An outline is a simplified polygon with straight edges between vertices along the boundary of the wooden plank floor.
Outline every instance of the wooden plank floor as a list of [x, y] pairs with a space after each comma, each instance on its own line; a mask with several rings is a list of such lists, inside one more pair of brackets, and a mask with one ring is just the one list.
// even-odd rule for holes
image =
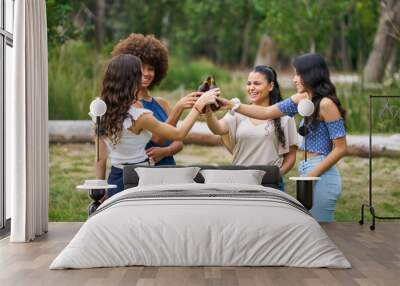
[[352, 264], [353, 268], [348, 270], [338, 269], [314, 269], [279, 267], [131, 267], [76, 270], [48, 270], [50, 263], [79, 229], [82, 223], [50, 223], [49, 233], [41, 238], [31, 243], [24, 244], [10, 243], [8, 237], [0, 241], [0, 286], [35, 285], [69, 286], [82, 285], [133, 285], [142, 286], [165, 285], [169, 286], [190, 285], [283, 285], [378, 285], [386, 286], [400, 285], [400, 223], [387, 223], [379, 222], [375, 231], [370, 231], [368, 225], [360, 226], [356, 223], [337, 223], [322, 225], [328, 234], [343, 252]]

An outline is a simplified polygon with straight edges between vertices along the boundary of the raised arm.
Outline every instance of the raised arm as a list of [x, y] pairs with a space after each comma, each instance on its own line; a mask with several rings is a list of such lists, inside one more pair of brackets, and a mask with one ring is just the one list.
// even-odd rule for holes
[[[155, 99], [161, 106], [168, 116], [168, 117], [165, 123], [175, 126], [179, 120], [182, 114], [183, 110], [188, 109], [193, 107], [198, 98], [202, 93], [200, 92], [193, 92], [188, 94], [177, 102], [171, 111], [168, 103], [164, 98], [158, 97]], [[171, 156], [181, 151], [183, 147], [183, 143], [177, 143], [173, 142], [169, 147], [172, 149], [167, 151], [172, 154], [169, 154], [166, 156]], [[152, 141], [159, 145], [163, 145], [166, 139], [153, 134]]]
[[180, 141], [184, 139], [194, 124], [194, 123], [200, 114], [197, 110], [193, 108], [188, 115], [183, 121], [179, 128], [157, 120], [153, 115], [149, 114], [143, 114], [136, 122], [141, 128], [147, 130], [160, 137], [170, 140], [178, 140]]
[[224, 120], [219, 120], [211, 110], [212, 109], [207, 108], [206, 117], [206, 121], [208, 126], [213, 133], [217, 135], [223, 135], [228, 134], [229, 130], [228, 126]]
[[[171, 115], [170, 110], [168, 102], [164, 99], [160, 97], [156, 97], [158, 98], [153, 99], [157, 101], [168, 116], [167, 120], [164, 122], [173, 126], [176, 126], [176, 122], [174, 122], [171, 118], [170, 113]], [[161, 137], [154, 134], [153, 133], [152, 140], [153, 142], [159, 145], [163, 145], [165, 143], [166, 139]], [[181, 146], [179, 151], [178, 151], [175, 153], [179, 152], [182, 148], [182, 146]], [[177, 145], [174, 145], [174, 147], [177, 147]], [[171, 143], [170, 147], [172, 145]], [[168, 155], [166, 154], [165, 154], [166, 156]], [[173, 150], [168, 150], [171, 151]]]
[[184, 110], [192, 108], [195, 103], [200, 95], [203, 93], [201, 92], [192, 92], [181, 98], [175, 105], [172, 109], [171, 112], [168, 112], [168, 118], [165, 122], [171, 125], [176, 126]]
[[[215, 97], [220, 93], [219, 89], [214, 89], [205, 93], [199, 98], [190, 112], [179, 127], [175, 127], [163, 122], [158, 121], [153, 115], [149, 114], [144, 114], [136, 120], [135, 124], [141, 129], [149, 130], [149, 131], [158, 136], [171, 140], [183, 140], [186, 136], [194, 124], [195, 120], [197, 119], [200, 114], [200, 111], [207, 105], [212, 103], [216, 103]], [[134, 131], [131, 129], [132, 133]]]
[[[257, 119], [262, 120], [273, 119], [281, 117], [285, 115], [289, 115], [293, 116], [295, 112], [288, 112], [288, 110], [282, 108], [282, 105], [288, 106], [292, 109], [295, 108], [301, 99], [304, 99], [310, 97], [305, 93], [299, 93], [301, 94], [296, 94], [285, 100], [274, 105], [265, 107], [261, 106], [252, 105], [246, 104], [240, 104], [236, 111], [246, 116]], [[226, 109], [231, 109], [235, 106], [235, 102], [224, 99], [221, 99]]]
[[274, 105], [266, 107], [259, 106], [246, 104], [241, 104], [236, 111], [246, 116], [253, 118], [262, 120], [273, 119], [281, 117], [285, 115], [285, 114], [280, 111], [276, 105]]

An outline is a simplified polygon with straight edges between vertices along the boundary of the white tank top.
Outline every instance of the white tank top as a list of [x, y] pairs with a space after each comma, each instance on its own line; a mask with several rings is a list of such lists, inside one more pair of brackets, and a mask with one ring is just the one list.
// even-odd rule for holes
[[141, 115], [145, 113], [152, 113], [151, 111], [143, 108], [136, 108], [132, 106], [129, 110], [129, 114], [133, 116], [133, 120], [128, 117], [124, 120], [123, 124], [123, 128], [122, 135], [118, 143], [114, 146], [109, 138], [104, 140], [107, 146], [112, 165], [131, 164], [137, 163], [145, 161], [148, 157], [145, 151], [145, 147], [152, 137], [152, 133], [147, 130], [142, 130], [139, 134], [135, 134], [129, 130], [128, 130]]

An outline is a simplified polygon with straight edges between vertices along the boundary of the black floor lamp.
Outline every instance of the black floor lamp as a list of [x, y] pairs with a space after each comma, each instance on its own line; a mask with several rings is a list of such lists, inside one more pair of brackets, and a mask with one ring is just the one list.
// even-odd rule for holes
[[107, 109], [106, 103], [101, 99], [97, 97], [96, 99], [91, 102], [90, 107], [90, 114], [96, 118], [96, 159], [97, 163], [99, 160], [99, 146], [100, 128], [100, 124], [101, 116], [102, 116], [106, 113]]
[[385, 98], [387, 99], [391, 98], [395, 98], [400, 99], [400, 96], [374, 96], [370, 95], [369, 98], [369, 189], [368, 196], [369, 194], [368, 204], [362, 204], [361, 209], [361, 218], [359, 222], [360, 226], [364, 224], [364, 209], [367, 208], [369, 209], [372, 217], [372, 225], [370, 225], [370, 230], [375, 230], [375, 225], [376, 219], [398, 220], [400, 217], [386, 217], [378, 216], [373, 205], [372, 194], [372, 126], [372, 105], [373, 99]]
[[[313, 205], [313, 186], [314, 182], [321, 179], [318, 177], [291, 177], [288, 179], [296, 181], [296, 196], [297, 200], [301, 202], [307, 209], [311, 209]], [[307, 133], [309, 132], [308, 121], [308, 117], [312, 115], [314, 111], [314, 105], [312, 101], [308, 99], [304, 99], [299, 102], [297, 109], [300, 115], [304, 117], [304, 124], [299, 128], [299, 132], [304, 138], [304, 147], [305, 161], [307, 161]]]
[[[96, 179], [94, 180], [85, 180], [85, 183], [83, 185], [77, 186], [77, 189], [82, 189], [88, 191], [89, 196], [93, 201], [88, 208], [88, 214], [90, 215], [95, 212], [101, 203], [101, 199], [105, 196], [106, 189], [112, 188], [116, 188], [116, 185], [109, 185], [106, 180]], [[107, 109], [106, 103], [99, 98], [97, 98], [91, 102], [90, 107], [90, 115], [96, 118], [96, 162], [99, 162], [99, 139], [101, 135], [100, 130], [101, 117], [106, 113]]]

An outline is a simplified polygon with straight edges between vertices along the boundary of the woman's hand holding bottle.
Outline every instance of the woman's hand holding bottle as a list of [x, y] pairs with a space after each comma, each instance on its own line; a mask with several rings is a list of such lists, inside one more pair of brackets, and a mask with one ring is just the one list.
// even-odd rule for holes
[[218, 99], [218, 103], [219, 103], [221, 107], [220, 110], [229, 110], [233, 108], [235, 104], [233, 101], [222, 97], [219, 97]]
[[220, 89], [219, 88], [215, 88], [203, 93], [198, 99], [194, 105], [194, 107], [197, 111], [201, 112], [204, 108], [204, 107], [208, 105], [213, 104], [218, 106], [217, 97], [220, 93]]
[[199, 97], [200, 95], [201, 97], [202, 92], [192, 92], [183, 97], [177, 102], [176, 106], [182, 110], [192, 108], [193, 106], [196, 102]]

